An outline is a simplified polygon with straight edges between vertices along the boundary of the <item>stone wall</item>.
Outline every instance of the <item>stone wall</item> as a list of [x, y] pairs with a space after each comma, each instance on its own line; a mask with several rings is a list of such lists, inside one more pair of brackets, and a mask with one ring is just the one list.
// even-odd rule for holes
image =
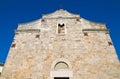
[[[111, 39], [109, 35], [109, 33], [105, 26], [105, 24], [95, 23], [84, 19], [77, 15], [69, 13], [66, 11], [62, 10], [58, 10], [52, 14], [45, 15], [40, 19], [36, 21], [30, 23], [22, 24], [19, 25], [15, 35], [14, 39], [10, 48], [9, 54], [3, 70], [2, 77], [6, 78], [7, 79], [53, 79], [53, 75], [52, 77], [51, 74], [52, 70], [54, 73], [54, 67], [57, 62], [62, 62], [60, 61], [67, 63], [69, 67], [69, 69], [65, 70], [60, 70], [61, 73], [63, 71], [67, 73], [69, 71], [71, 72], [69, 77], [71, 78], [69, 79], [120, 79], [120, 64], [116, 55], [115, 49]], [[61, 34], [58, 33], [58, 24], [60, 23], [64, 23], [65, 25], [65, 33]]]

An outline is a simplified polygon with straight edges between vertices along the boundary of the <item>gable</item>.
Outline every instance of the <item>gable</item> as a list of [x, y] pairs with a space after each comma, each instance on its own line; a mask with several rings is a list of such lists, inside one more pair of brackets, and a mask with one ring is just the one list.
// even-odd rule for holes
[[81, 17], [77, 14], [73, 14], [65, 10], [61, 9], [59, 10], [58, 10], [52, 13], [43, 15], [42, 19], [43, 18], [62, 18], [60, 17], [65, 18], [74, 18], [72, 17], [76, 18], [74, 17], [78, 18]]

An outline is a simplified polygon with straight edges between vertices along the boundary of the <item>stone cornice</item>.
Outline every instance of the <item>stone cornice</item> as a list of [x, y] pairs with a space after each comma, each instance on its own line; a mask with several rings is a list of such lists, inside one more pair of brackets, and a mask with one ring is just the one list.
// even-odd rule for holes
[[24, 32], [40, 32], [40, 29], [18, 29], [20, 30], [15, 30], [15, 33]]
[[85, 29], [81, 30], [84, 32], [93, 31], [102, 31], [108, 33], [109, 33], [109, 30], [107, 29]]

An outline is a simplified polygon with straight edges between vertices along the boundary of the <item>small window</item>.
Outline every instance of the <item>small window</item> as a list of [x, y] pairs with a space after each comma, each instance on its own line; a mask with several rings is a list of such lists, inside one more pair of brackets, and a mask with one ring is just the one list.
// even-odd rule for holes
[[65, 34], [65, 24], [64, 23], [62, 24], [58, 24], [58, 34]]

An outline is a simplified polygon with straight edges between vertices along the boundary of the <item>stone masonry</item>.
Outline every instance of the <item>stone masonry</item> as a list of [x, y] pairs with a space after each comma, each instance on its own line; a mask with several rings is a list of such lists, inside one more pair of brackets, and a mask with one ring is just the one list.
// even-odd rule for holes
[[92, 22], [80, 17], [80, 15], [76, 14], [69, 13], [68, 11], [61, 9], [49, 14], [47, 14], [42, 16], [42, 18], [32, 22], [23, 24], [19, 24], [17, 30], [15, 30], [15, 36], [10, 48], [8, 56], [2, 73], [0, 79], [60, 79], [64, 78], [71, 79], [120, 79], [120, 64], [115, 51], [114, 46], [111, 39], [109, 34], [109, 30], [107, 29], [105, 24]]

